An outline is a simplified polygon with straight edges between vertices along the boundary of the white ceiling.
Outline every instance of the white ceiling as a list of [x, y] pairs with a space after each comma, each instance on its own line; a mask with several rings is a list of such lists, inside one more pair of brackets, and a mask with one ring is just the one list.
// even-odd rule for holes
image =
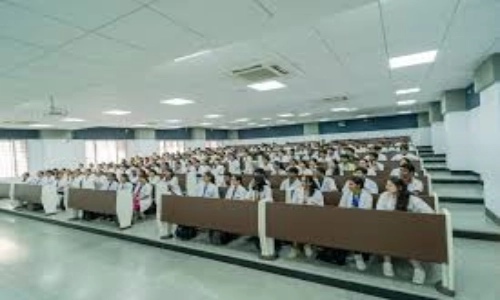
[[[214, 123], [208, 127], [235, 126], [231, 121], [240, 118], [249, 118], [257, 124], [276, 124], [279, 113], [313, 113], [307, 118], [287, 118], [296, 122], [348, 118], [360, 114], [397, 113], [395, 89], [421, 86], [422, 92], [402, 99], [415, 98], [421, 103], [435, 101], [444, 90], [463, 87], [471, 82], [473, 70], [490, 54], [500, 50], [500, 0], [240, 0], [155, 0], [0, 0], [0, 105], [0, 122], [27, 121], [52, 124], [57, 128], [77, 128], [97, 126], [132, 126], [136, 124], [153, 122], [166, 129], [168, 119], [182, 119], [182, 126], [195, 126], [203, 122]], [[259, 92], [248, 89], [245, 82], [230, 76], [230, 70], [249, 66], [256, 63], [274, 63], [286, 68], [291, 74], [281, 80], [288, 88], [267, 92]], [[388, 69], [388, 57], [439, 49], [436, 63], [393, 70]], [[65, 123], [45, 115], [50, 94], [54, 96], [57, 105], [68, 109], [70, 117], [86, 119], [85, 123]], [[160, 104], [160, 99], [185, 98], [195, 100], [197, 104], [176, 107]], [[131, 110], [130, 116], [103, 116], [102, 111], [110, 109]], [[356, 113], [332, 113], [329, 109], [336, 106], [357, 107]], [[320, 99], [347, 94], [349, 101], [337, 104], [327, 102]], [[207, 54], [179, 62], [173, 59], [203, 50], [212, 50]], [[203, 119], [205, 114], [223, 114], [223, 118], [212, 120]], [[426, 108], [424, 104], [412, 107], [415, 112]], [[272, 121], [261, 121], [268, 116]], [[243, 127], [256, 127], [243, 123]]]

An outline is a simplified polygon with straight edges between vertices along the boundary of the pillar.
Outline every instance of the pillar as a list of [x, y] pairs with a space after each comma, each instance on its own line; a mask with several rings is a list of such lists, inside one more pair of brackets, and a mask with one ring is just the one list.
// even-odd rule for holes
[[429, 121], [431, 125], [431, 141], [433, 149], [436, 154], [442, 154], [446, 153], [446, 143], [444, 131], [444, 119], [442, 114], [441, 105], [440, 101], [431, 103], [429, 113]]
[[470, 165], [471, 159], [471, 148], [468, 144], [470, 140], [469, 137], [468, 114], [466, 107], [466, 89], [456, 89], [454, 90], [445, 91], [441, 103], [441, 109], [444, 116], [444, 133], [446, 142], [447, 162], [448, 169], [455, 171], [464, 171], [472, 169]]

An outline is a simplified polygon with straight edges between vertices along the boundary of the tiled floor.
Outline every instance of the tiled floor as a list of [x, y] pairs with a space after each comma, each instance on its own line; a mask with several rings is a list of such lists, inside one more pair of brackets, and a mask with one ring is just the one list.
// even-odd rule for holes
[[494, 233], [500, 234], [500, 227], [485, 216], [485, 209], [483, 205], [467, 204], [445, 203], [441, 203], [441, 208], [446, 208], [451, 212], [452, 216], [453, 228], [456, 230], [462, 230], [479, 232]]
[[480, 177], [476, 175], [457, 175], [453, 174], [449, 171], [429, 171], [430, 176], [431, 174], [432, 179], [437, 180], [445, 179], [450, 180], [478, 180]]
[[483, 199], [483, 187], [479, 184], [462, 184], [464, 183], [456, 184], [446, 184], [432, 183], [433, 191], [437, 193], [439, 197], [457, 198], [464, 199], [475, 198], [473, 199]]

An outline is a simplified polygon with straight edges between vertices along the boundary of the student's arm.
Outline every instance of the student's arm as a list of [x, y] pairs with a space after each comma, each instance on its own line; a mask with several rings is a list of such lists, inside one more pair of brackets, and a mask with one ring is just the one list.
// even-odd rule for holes
[[380, 195], [380, 196], [377, 203], [376, 210], [380, 210], [391, 211], [392, 209], [390, 205], [390, 200], [391, 202], [390, 195], [386, 192], [385, 192]]
[[410, 196], [410, 202], [408, 208], [409, 211], [417, 213], [434, 213], [434, 210], [424, 201], [420, 198], [414, 195]]
[[341, 199], [339, 203], [339, 207], [346, 208], [348, 208], [348, 204], [350, 200], [350, 193], [346, 192], [343, 192]]
[[360, 207], [363, 209], [367, 209], [368, 210], [373, 209], [373, 196], [369, 193], [363, 192], [362, 195], [363, 199], [362, 204], [364, 206]]

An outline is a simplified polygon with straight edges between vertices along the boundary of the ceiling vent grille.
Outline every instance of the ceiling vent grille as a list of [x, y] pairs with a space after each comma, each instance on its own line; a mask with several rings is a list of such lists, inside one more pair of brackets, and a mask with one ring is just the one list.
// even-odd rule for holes
[[287, 70], [275, 64], [271, 65], [258, 64], [246, 68], [236, 69], [232, 71], [233, 76], [235, 76], [241, 79], [245, 80], [249, 82], [260, 82], [274, 79], [288, 75], [289, 73]]

